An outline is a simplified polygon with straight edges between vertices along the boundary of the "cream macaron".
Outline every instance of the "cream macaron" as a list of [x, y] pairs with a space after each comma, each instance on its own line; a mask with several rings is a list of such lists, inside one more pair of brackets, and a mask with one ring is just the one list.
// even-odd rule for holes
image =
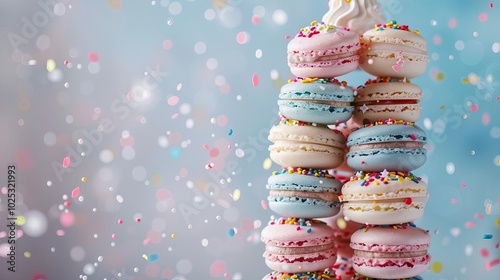
[[270, 156], [272, 161], [284, 167], [297, 167], [327, 170], [332, 169], [342, 164], [345, 155], [346, 139], [340, 131], [328, 128], [328, 126], [319, 124], [303, 122], [284, 118], [276, 125], [271, 128], [268, 138], [273, 144], [269, 146]]
[[358, 87], [354, 103], [355, 108], [353, 118], [357, 123], [374, 122], [379, 120], [394, 119], [415, 122], [420, 118], [422, 106], [418, 104], [423, 96], [422, 89], [417, 85], [412, 83], [408, 80], [387, 77], [383, 78], [370, 79], [362, 86]]
[[395, 224], [415, 221], [424, 214], [424, 208], [428, 199], [427, 185], [421, 178], [414, 175], [410, 172], [389, 172], [385, 170], [381, 172], [359, 172], [343, 185], [341, 199], [343, 203], [342, 207], [344, 215], [351, 220], [359, 223], [379, 225], [386, 224]]
[[362, 48], [360, 52], [360, 58], [359, 65], [361, 69], [370, 74], [380, 77], [413, 78], [421, 75], [426, 71], [426, 67], [429, 60], [427, 53], [427, 43], [426, 39], [419, 35], [417, 30], [411, 31], [407, 25], [399, 25], [396, 21], [391, 21], [385, 24], [377, 24], [375, 28], [367, 31], [361, 36]]

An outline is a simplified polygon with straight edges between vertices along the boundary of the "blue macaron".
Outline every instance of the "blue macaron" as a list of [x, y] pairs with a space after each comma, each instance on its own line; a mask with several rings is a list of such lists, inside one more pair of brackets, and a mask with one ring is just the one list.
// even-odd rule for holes
[[399, 171], [408, 172], [416, 169], [422, 166], [426, 160], [426, 150], [424, 146], [426, 142], [426, 134], [422, 129], [411, 122], [397, 121], [389, 119], [389, 120], [375, 122], [363, 125], [362, 127], [354, 131], [348, 136], [347, 145], [350, 151], [346, 154], [348, 166], [356, 170], [369, 171], [382, 171], [385, 169], [389, 171]]
[[320, 218], [334, 216], [340, 211], [340, 204], [338, 196], [342, 186], [341, 182], [325, 171], [301, 168], [288, 168], [279, 172], [275, 172], [269, 177], [267, 187], [270, 192], [268, 197], [268, 201], [270, 209], [282, 217], [311, 218]]
[[278, 104], [280, 113], [288, 118], [308, 122], [323, 124], [335, 124], [344, 122], [351, 118], [354, 108], [352, 103], [354, 100], [354, 90], [344, 82], [340, 82], [336, 79], [318, 78], [296, 78], [283, 86], [280, 92]]

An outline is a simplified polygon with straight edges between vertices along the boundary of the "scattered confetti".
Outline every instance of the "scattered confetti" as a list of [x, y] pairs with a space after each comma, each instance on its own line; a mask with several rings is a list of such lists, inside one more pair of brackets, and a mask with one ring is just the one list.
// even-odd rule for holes
[[80, 188], [78, 187], [77, 187], [74, 189], [73, 190], [71, 194], [71, 197], [74, 198], [78, 196], [80, 192]]
[[440, 262], [433, 262], [431, 265], [431, 271], [434, 273], [440, 273], [442, 271], [443, 267], [442, 263]]
[[252, 85], [255, 87], [257, 87], [259, 83], [259, 78], [257, 74], [254, 74], [252, 77]]
[[69, 167], [71, 163], [70, 157], [65, 157], [63, 160], [62, 167], [65, 168]]
[[493, 237], [493, 235], [491, 234], [483, 234], [483, 239], [492, 239]]

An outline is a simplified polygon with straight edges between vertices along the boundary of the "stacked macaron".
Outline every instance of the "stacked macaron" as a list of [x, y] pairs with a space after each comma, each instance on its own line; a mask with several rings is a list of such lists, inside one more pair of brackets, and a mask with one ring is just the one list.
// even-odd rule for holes
[[359, 35], [346, 29], [313, 21], [310, 26], [302, 28], [288, 44], [288, 64], [295, 77], [281, 88], [278, 104], [281, 118], [278, 124], [272, 127], [268, 139], [273, 143], [269, 147], [270, 157], [273, 162], [281, 166], [282, 170], [273, 172], [267, 182], [269, 208], [281, 217], [271, 220], [261, 233], [261, 239], [266, 245], [264, 256], [266, 264], [273, 271], [263, 279], [334, 279], [334, 275], [329, 275], [329, 269], [337, 260], [334, 230], [319, 218], [335, 216], [340, 209], [339, 195], [342, 183], [328, 172], [344, 163], [346, 148], [346, 138], [341, 132], [327, 126], [343, 123], [352, 118], [354, 95], [354, 89], [336, 78], [355, 70], [358, 66], [360, 44]]
[[391, 21], [385, 24], [377, 24], [374, 29], [366, 31], [361, 37], [360, 68], [370, 74], [377, 76], [358, 88], [354, 103], [355, 109], [353, 116], [354, 120], [362, 124], [360, 128], [352, 132], [347, 139], [347, 164], [358, 172], [343, 185], [341, 197], [343, 212], [346, 217], [365, 226], [352, 234], [350, 245], [354, 252], [352, 260], [355, 271], [364, 277], [389, 279], [410, 278], [422, 273], [428, 269], [430, 264], [430, 257], [427, 251], [430, 241], [430, 233], [417, 227], [412, 223], [422, 216], [428, 196], [426, 184], [411, 172], [422, 166], [426, 160], [426, 133], [414, 123], [420, 118], [420, 107], [418, 103], [422, 96], [420, 88], [408, 80], [424, 73], [428, 59], [426, 40], [407, 26]]

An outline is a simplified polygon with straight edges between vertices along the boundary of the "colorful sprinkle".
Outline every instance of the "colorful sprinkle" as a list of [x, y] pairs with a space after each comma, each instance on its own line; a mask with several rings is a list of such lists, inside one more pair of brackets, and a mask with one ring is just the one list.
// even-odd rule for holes
[[292, 167], [288, 168], [285, 168], [280, 171], [273, 171], [272, 174], [275, 175], [288, 174], [292, 174], [296, 173], [297, 174], [306, 175], [325, 178], [334, 178], [329, 172], [328, 170], [320, 170], [308, 168]]
[[300, 37], [306, 37], [310, 38], [316, 35], [321, 34], [325, 34], [327, 33], [336, 31], [336, 27], [334, 25], [330, 25], [326, 24], [323, 22], [318, 23], [317, 21], [312, 21], [310, 25], [310, 26], [305, 27], [301, 28], [297, 35], [295, 36]]

